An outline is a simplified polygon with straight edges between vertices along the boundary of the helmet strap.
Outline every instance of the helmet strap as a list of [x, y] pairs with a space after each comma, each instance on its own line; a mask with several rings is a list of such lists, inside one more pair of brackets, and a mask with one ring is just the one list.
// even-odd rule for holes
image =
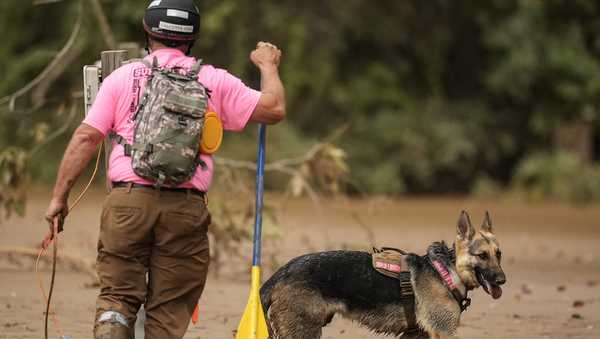
[[144, 48], [148, 54], [151, 54], [150, 48], [149, 37], [147, 33], [145, 31], [144, 36], [144, 41], [145, 43]]
[[190, 56], [191, 54], [192, 49], [195, 43], [195, 40], [192, 40], [188, 45], [188, 49], [186, 53], [187, 56]]
[[[144, 48], [148, 54], [151, 54], [150, 43], [150, 37], [146, 31], [144, 40], [145, 42]], [[195, 40], [193, 40], [188, 43], [188, 44], [187, 52], [185, 54], [190, 57], [192, 49], [195, 44]]]

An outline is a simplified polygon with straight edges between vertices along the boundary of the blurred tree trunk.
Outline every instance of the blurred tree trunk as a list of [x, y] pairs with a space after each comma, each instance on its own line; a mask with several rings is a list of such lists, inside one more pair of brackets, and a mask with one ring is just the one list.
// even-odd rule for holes
[[41, 107], [46, 101], [47, 95], [51, 88], [55, 83], [63, 74], [68, 68], [73, 66], [81, 55], [83, 45], [79, 44], [78, 45], [68, 50], [63, 56], [61, 60], [54, 65], [54, 67], [50, 68], [45, 78], [32, 92], [32, 101], [34, 107]]
[[95, 15], [101, 30], [104, 41], [107, 47], [112, 50], [116, 49], [117, 43], [107, 18], [101, 4], [100, 4], [99, 0], [90, 0], [93, 10], [94, 15]]
[[555, 130], [554, 137], [555, 144], [558, 149], [565, 151], [578, 156], [584, 163], [589, 163], [592, 161], [594, 152], [593, 147], [593, 127], [592, 123], [584, 121], [574, 121], [576, 122], [566, 123]]

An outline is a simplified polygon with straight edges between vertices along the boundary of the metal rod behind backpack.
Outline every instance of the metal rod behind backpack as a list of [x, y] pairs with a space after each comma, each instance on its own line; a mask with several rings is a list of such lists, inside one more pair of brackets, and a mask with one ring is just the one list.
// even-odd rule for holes
[[[105, 79], [115, 70], [125, 63], [128, 57], [128, 50], [111, 50], [101, 52], [101, 62], [100, 67], [93, 65], [86, 65], [83, 69], [85, 113], [86, 117], [94, 102], [102, 82]], [[109, 192], [112, 188], [108, 177], [108, 165], [109, 159], [112, 149], [112, 144], [110, 140], [104, 140], [104, 146], [105, 152], [104, 156], [105, 160], [106, 187]]]

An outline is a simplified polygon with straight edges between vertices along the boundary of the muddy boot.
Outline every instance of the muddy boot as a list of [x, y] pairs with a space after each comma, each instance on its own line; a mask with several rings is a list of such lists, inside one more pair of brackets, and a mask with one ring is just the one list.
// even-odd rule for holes
[[129, 328], [128, 323], [124, 316], [117, 312], [112, 311], [108, 311], [101, 314], [94, 328], [94, 339], [134, 339], [134, 334], [133, 330]]

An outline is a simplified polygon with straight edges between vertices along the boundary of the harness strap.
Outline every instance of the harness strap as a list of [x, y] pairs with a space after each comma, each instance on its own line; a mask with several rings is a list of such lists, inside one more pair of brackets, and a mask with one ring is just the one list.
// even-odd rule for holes
[[372, 265], [375, 270], [381, 274], [398, 280], [401, 294], [402, 306], [404, 312], [404, 316], [407, 323], [407, 329], [404, 334], [415, 335], [421, 332], [416, 319], [415, 296], [411, 278], [411, 273], [406, 258], [406, 252], [395, 248], [384, 247], [380, 249], [373, 247], [372, 261]]
[[410, 271], [402, 271], [399, 276], [400, 288], [401, 292], [402, 306], [404, 311], [404, 315], [407, 323], [407, 329], [406, 333], [410, 333], [417, 332], [420, 330], [418, 326], [416, 317], [415, 300], [414, 292], [411, 281], [411, 275]]

